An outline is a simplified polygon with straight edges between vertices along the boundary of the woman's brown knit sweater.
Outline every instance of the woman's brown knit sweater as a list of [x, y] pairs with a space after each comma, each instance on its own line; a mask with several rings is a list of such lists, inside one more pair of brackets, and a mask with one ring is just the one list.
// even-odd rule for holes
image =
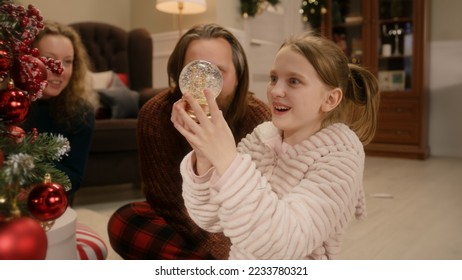
[[[141, 174], [144, 194], [151, 207], [161, 216], [179, 233], [186, 239], [202, 246], [211, 253], [212, 257], [219, 259], [227, 259], [231, 245], [229, 239], [221, 233], [209, 233], [198, 227], [190, 218], [186, 210], [182, 196], [182, 178], [180, 172], [180, 164], [185, 155], [191, 151], [191, 147], [181, 134], [177, 132], [170, 120], [173, 103], [178, 99], [168, 89], [161, 92], [147, 102], [140, 110], [138, 124], [138, 138]], [[238, 141], [253, 131], [256, 126], [263, 122], [271, 119], [269, 108], [261, 101], [250, 95], [249, 107], [240, 127], [239, 134], [236, 138]]]

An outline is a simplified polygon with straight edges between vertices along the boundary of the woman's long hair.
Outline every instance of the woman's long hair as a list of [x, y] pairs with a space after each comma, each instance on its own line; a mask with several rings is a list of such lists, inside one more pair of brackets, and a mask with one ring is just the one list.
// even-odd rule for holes
[[238, 82], [234, 96], [231, 101], [228, 108], [223, 108], [225, 113], [225, 119], [235, 136], [240, 122], [245, 115], [248, 106], [249, 86], [249, 72], [247, 59], [243, 48], [236, 37], [228, 30], [216, 24], [204, 24], [202, 25], [197, 25], [188, 30], [180, 39], [176, 45], [169, 59], [167, 69], [170, 87], [173, 89], [173, 94], [177, 95], [178, 99], [181, 98], [182, 94], [179, 88], [179, 78], [181, 71], [184, 66], [184, 61], [187, 49], [193, 40], [224, 38], [230, 45], [232, 50], [232, 58], [236, 73], [236, 78]]
[[64, 125], [68, 128], [72, 128], [73, 122], [81, 122], [85, 120], [85, 114], [89, 112], [89, 107], [94, 110], [97, 108], [98, 102], [96, 93], [88, 87], [87, 75], [89, 70], [89, 58], [84, 46], [79, 35], [74, 29], [67, 25], [55, 22], [47, 21], [44, 28], [34, 39], [33, 46], [36, 46], [42, 38], [49, 35], [64, 36], [70, 40], [74, 49], [73, 67], [73, 71], [68, 84], [59, 95], [50, 99], [51, 113], [55, 121]]

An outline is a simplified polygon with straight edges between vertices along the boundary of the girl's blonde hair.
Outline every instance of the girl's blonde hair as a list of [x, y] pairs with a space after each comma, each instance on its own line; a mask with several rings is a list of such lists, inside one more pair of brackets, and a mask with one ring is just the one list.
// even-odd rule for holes
[[73, 28], [67, 25], [56, 22], [46, 21], [44, 29], [40, 31], [34, 40], [33, 46], [36, 46], [42, 38], [49, 35], [64, 36], [70, 40], [74, 49], [73, 71], [68, 84], [64, 90], [57, 96], [50, 99], [51, 112], [56, 121], [65, 125], [69, 128], [72, 128], [72, 123], [76, 121], [80, 122], [85, 120], [85, 115], [88, 111], [89, 106], [94, 112], [99, 104], [97, 94], [89, 86], [88, 80], [89, 62], [88, 55], [79, 35]]
[[380, 98], [378, 83], [376, 77], [366, 69], [358, 65], [349, 63], [348, 59], [342, 50], [332, 41], [314, 33], [309, 32], [298, 36], [291, 37], [284, 42], [281, 47], [288, 47], [304, 56], [311, 63], [321, 79], [325, 84], [333, 89], [337, 88], [341, 89], [343, 95], [341, 101], [338, 106], [327, 114], [323, 120], [322, 127], [338, 122], [346, 123], [358, 136], [364, 145], [368, 144], [373, 138], [376, 130], [377, 116]]

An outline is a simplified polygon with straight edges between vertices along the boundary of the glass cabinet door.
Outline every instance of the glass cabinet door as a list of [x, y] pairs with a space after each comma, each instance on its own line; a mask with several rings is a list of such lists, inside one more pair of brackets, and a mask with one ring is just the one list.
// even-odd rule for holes
[[363, 2], [362, 0], [332, 0], [331, 5], [332, 12], [331, 15], [331, 32], [332, 40], [338, 44], [349, 58], [351, 63], [362, 64], [364, 63], [364, 54], [365, 44], [363, 27], [364, 19], [363, 15], [364, 11]]
[[379, 85], [382, 92], [403, 92], [412, 90], [413, 41], [413, 6], [412, 0], [378, 0], [378, 42], [377, 55], [378, 59], [377, 76], [379, 80]]
[[322, 32], [338, 44], [348, 56], [350, 62], [360, 64], [368, 69], [378, 78], [381, 98], [377, 122], [377, 128], [374, 139], [366, 148], [367, 153], [371, 155], [385, 155], [416, 158], [424, 158], [428, 156], [427, 131], [427, 101], [428, 36], [429, 0], [326, 0], [327, 6], [327, 12], [323, 22]]

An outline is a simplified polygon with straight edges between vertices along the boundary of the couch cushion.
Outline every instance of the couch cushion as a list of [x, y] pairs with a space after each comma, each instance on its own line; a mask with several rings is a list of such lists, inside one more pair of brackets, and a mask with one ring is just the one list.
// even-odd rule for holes
[[112, 78], [110, 86], [107, 88], [94, 89], [99, 93], [100, 99], [100, 103], [105, 107], [110, 108], [111, 114], [111, 118], [119, 119], [122, 118], [136, 118], [138, 113], [139, 105], [139, 94], [136, 92], [129, 89], [120, 79], [118, 75], [112, 72]]
[[113, 77], [113, 72], [111, 71], [105, 71], [101, 72], [90, 72], [88, 73], [91, 83], [91, 85], [94, 90], [105, 89], [109, 88], [111, 85]]
[[123, 73], [116, 73], [116, 74], [120, 80], [121, 80], [124, 85], [128, 87], [129, 86], [129, 82], [128, 75]]

